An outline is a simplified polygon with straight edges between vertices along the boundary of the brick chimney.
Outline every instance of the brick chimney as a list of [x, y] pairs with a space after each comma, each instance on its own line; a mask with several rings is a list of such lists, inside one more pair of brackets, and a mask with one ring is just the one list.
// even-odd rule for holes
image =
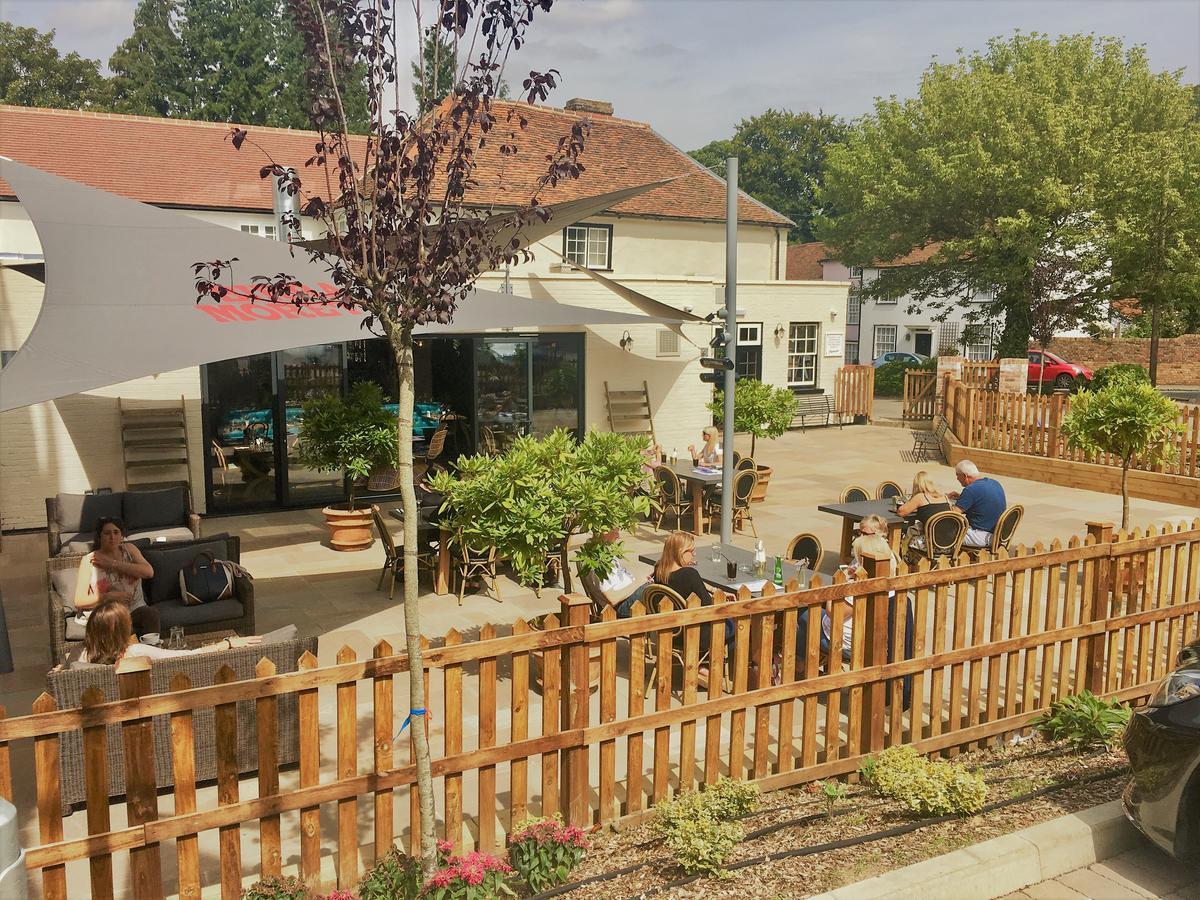
[[582, 112], [591, 114], [613, 116], [613, 104], [610, 102], [598, 100], [582, 98], [574, 98], [567, 101], [564, 108], [569, 111]]

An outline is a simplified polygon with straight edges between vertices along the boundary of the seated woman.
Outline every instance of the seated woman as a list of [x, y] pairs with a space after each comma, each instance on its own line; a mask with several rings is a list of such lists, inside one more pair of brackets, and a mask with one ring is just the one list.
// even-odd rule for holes
[[917, 549], [924, 549], [924, 528], [930, 517], [939, 512], [947, 511], [951, 508], [949, 498], [937, 488], [928, 472], [921, 470], [914, 477], [911, 497], [897, 509], [897, 515], [906, 518], [913, 516], [916, 520], [909, 528], [907, 535], [908, 546]]
[[719, 442], [720, 433], [716, 427], [710, 426], [703, 429], [702, 433], [703, 443], [698, 452], [694, 444], [688, 447], [694, 465], [714, 467], [722, 464], [723, 457], [722, 448]]
[[126, 657], [145, 657], [153, 660], [170, 658], [256, 645], [262, 643], [262, 636], [233, 637], [193, 650], [174, 650], [140, 643], [133, 637], [131, 615], [127, 605], [120, 601], [105, 601], [91, 613], [86, 627], [82, 650], [78, 655], [68, 660], [68, 665], [79, 663], [91, 663], [111, 665]]
[[81, 560], [73, 604], [77, 611], [87, 613], [106, 601], [118, 601], [124, 604], [131, 616], [134, 629], [139, 636], [160, 632], [159, 614], [146, 603], [143, 592], [142, 580], [153, 577], [154, 571], [136, 546], [124, 541], [125, 529], [122, 521], [115, 517], [104, 517], [97, 520], [92, 551]]

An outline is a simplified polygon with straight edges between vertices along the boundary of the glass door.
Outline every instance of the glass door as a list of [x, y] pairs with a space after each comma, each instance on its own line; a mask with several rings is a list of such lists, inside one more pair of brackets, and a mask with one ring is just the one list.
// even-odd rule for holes
[[275, 381], [272, 369], [272, 355], [268, 353], [217, 362], [204, 366], [204, 406], [205, 430], [209, 440], [205, 455], [211, 511], [220, 512], [259, 508], [277, 504], [279, 500], [274, 442], [275, 426]]
[[281, 351], [276, 354], [277, 371], [281, 387], [283, 423], [276, 426], [285, 438], [283, 449], [285, 461], [285, 502], [289, 505], [306, 505], [339, 500], [344, 496], [344, 478], [340, 472], [320, 472], [304, 467], [298, 456], [301, 434], [303, 404], [308, 400], [327, 393], [343, 395], [342, 344], [322, 344], [303, 348]]
[[482, 338], [475, 342], [476, 396], [476, 452], [487, 453], [503, 452], [516, 436], [529, 433], [530, 421], [530, 383], [532, 379], [532, 338], [503, 339]]

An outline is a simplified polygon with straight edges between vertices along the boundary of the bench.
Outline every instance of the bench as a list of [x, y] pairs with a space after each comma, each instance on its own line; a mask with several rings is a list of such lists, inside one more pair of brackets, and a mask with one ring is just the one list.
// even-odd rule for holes
[[836, 423], [840, 429], [843, 425], [841, 417], [837, 415], [833, 407], [830, 396], [826, 394], [802, 394], [796, 396], [796, 412], [792, 424], [792, 428], [798, 424], [802, 430], [811, 425], [821, 424], [827, 426]]
[[912, 430], [914, 442], [912, 452], [913, 462], [930, 461], [936, 459], [944, 459], [943, 442], [948, 431], [948, 423], [944, 417], [939, 417], [934, 428], [930, 430]]

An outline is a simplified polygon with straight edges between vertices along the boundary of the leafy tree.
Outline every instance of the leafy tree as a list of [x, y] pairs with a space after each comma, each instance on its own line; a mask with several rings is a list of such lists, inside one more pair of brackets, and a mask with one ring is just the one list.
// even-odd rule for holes
[[[754, 458], [757, 437], [774, 439], [784, 434], [795, 416], [796, 398], [790, 390], [769, 385], [755, 379], [745, 379], [736, 381], [734, 399], [734, 431], [751, 434], [752, 443], [750, 456]], [[710, 410], [716, 419], [724, 415], [724, 392], [718, 389], [709, 405]]]
[[300, 438], [297, 448], [297, 458], [301, 465], [320, 472], [346, 473], [349, 477], [348, 509], [354, 510], [357, 484], [368, 477], [374, 468], [395, 465], [398, 450], [397, 421], [385, 408], [382, 388], [373, 382], [363, 381], [355, 384], [345, 399], [331, 392], [306, 401], [303, 406]]
[[[413, 328], [432, 322], [449, 322], [482, 273], [532, 257], [520, 244], [521, 229], [536, 219], [544, 221], [550, 213], [537, 201], [540, 190], [582, 175], [581, 157], [589, 125], [581, 119], [551, 147], [525, 148], [527, 157], [546, 161], [528, 202], [499, 215], [467, 204], [466, 193], [473, 184], [480, 151], [490, 139], [506, 155], [517, 152], [526, 121], [514, 105], [505, 120], [493, 109], [497, 72], [510, 50], [521, 46], [537, 10], [550, 10], [553, 0], [460, 0], [439, 6], [438, 28], [447, 36], [471, 31], [479, 35], [472, 61], [451, 100], [424, 117], [396, 109], [397, 62], [391, 16], [378, 15], [378, 0], [288, 0], [288, 9], [302, 39], [306, 104], [318, 134], [310, 179], [268, 157], [259, 177], [281, 179], [284, 189], [300, 198], [302, 213], [319, 221], [324, 239], [306, 252], [327, 269], [333, 293], [317, 293], [286, 273], [254, 277], [250, 289], [230, 288], [223, 281], [237, 282], [234, 259], [195, 263], [198, 296], [218, 301], [230, 296], [262, 302], [304, 305], [333, 303], [362, 311], [364, 327], [389, 340], [398, 373], [399, 476], [404, 522], [404, 604], [410, 709], [425, 709], [416, 562], [417, 516], [411, 436], [414, 406]], [[430, 875], [436, 860], [431, 762], [425, 727], [412, 728], [421, 822], [422, 869]], [[364, 71], [369, 113], [369, 140], [354, 139], [343, 85]], [[529, 103], [544, 100], [556, 83], [557, 71], [530, 72], [522, 86]], [[241, 128], [231, 129], [232, 146], [256, 145]], [[421, 5], [415, 4], [415, 33], [422, 34]]]
[[101, 75], [99, 61], [85, 58], [74, 52], [62, 56], [54, 45], [55, 30], [44, 32], [0, 20], [0, 103], [22, 106], [74, 109], [107, 109], [111, 98], [106, 79]]
[[175, 29], [181, 10], [179, 0], [141, 0], [134, 14], [133, 30], [130, 36], [118, 46], [109, 60], [114, 98], [113, 110], [132, 114], [163, 117], [184, 115], [190, 107], [190, 92], [185, 77], [187, 66], [183, 45]]
[[1174, 438], [1183, 432], [1177, 405], [1150, 385], [1137, 379], [1120, 377], [1110, 381], [1107, 386], [1096, 392], [1084, 391], [1075, 397], [1061, 427], [1070, 447], [1089, 454], [1108, 453], [1117, 457], [1121, 463], [1122, 531], [1129, 528], [1128, 472], [1135, 461], [1145, 468], [1167, 463], [1175, 457]]
[[732, 139], [714, 141], [690, 154], [703, 165], [716, 168], [731, 156], [739, 157], [739, 187], [754, 198], [789, 217], [796, 223], [789, 233], [789, 240], [797, 243], [815, 240], [813, 222], [818, 214], [826, 211], [817, 196], [824, 180], [826, 156], [829, 147], [846, 139], [849, 129], [841, 119], [834, 116], [767, 109], [763, 114], [740, 121]]
[[411, 65], [413, 92], [421, 112], [426, 112], [436, 106], [451, 90], [458, 79], [457, 41], [450, 38], [443, 38], [435, 27], [426, 29], [422, 53]]
[[878, 99], [873, 113], [863, 118], [846, 143], [830, 146], [822, 201], [839, 213], [820, 222], [817, 232], [846, 264], [869, 265], [876, 259], [896, 259], [917, 250], [935, 250], [924, 262], [885, 269], [863, 292], [871, 297], [911, 294], [913, 305], [936, 309], [942, 314], [979, 291], [996, 288], [995, 301], [970, 304], [979, 319], [1004, 320], [1000, 354], [1023, 356], [1037, 322], [1085, 322], [1099, 317], [1113, 295], [1105, 241], [1105, 223], [1097, 213], [1100, 188], [1125, 164], [1116, 135], [1123, 130], [1132, 136], [1158, 130], [1166, 104], [1163, 98], [1180, 89], [1178, 75], [1152, 73], [1143, 48], [1125, 49], [1117, 39], [1076, 35], [1054, 40], [1035, 34], [990, 40], [986, 50], [961, 56], [956, 62], [930, 64], [912, 100]]

